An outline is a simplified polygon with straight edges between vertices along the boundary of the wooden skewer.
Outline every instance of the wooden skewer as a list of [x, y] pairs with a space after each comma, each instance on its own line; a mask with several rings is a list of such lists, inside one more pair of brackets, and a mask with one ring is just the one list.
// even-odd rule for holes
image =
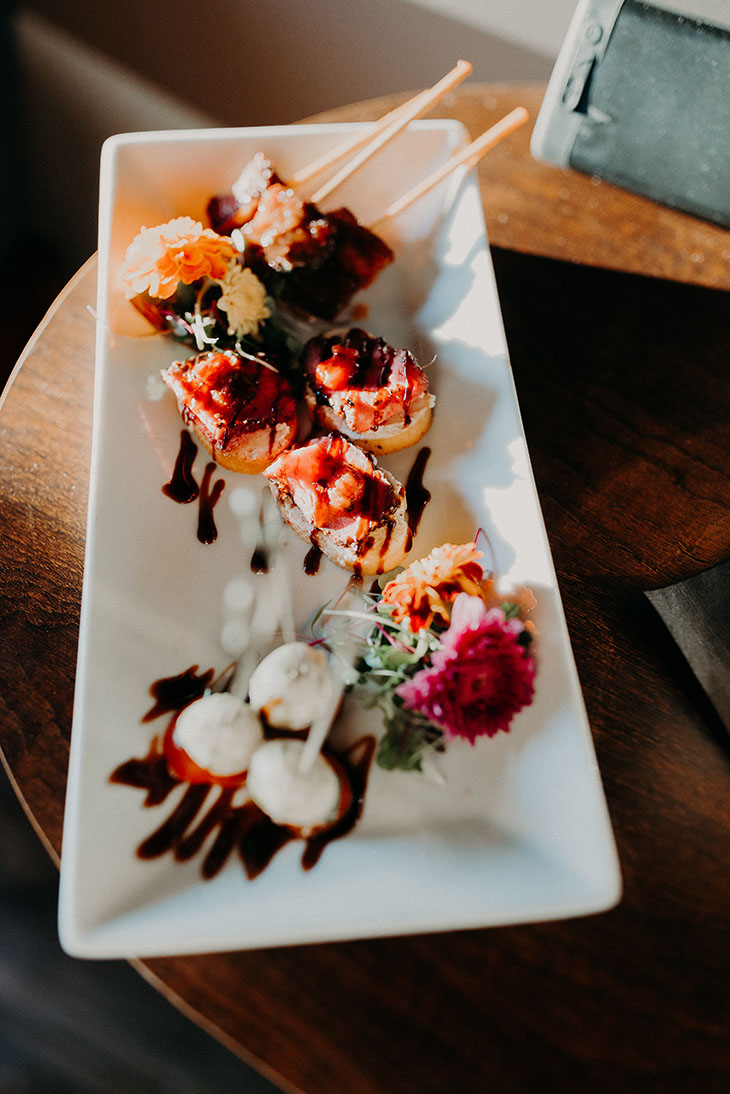
[[[330, 730], [346, 687], [354, 682], [357, 676], [353, 668], [357, 660], [359, 651], [372, 628], [372, 619], [367, 619], [355, 625], [350, 624], [346, 634], [340, 634], [337, 643], [337, 654], [330, 657], [329, 666], [331, 690], [324, 707], [311, 726], [299, 761], [298, 772], [303, 776], [309, 774]], [[353, 586], [348, 586], [338, 603], [346, 602], [354, 597], [359, 608], [358, 615], [363, 616], [359, 593], [353, 593]]]
[[304, 167], [299, 171], [288, 177], [288, 184], [295, 189], [300, 189], [326, 170], [335, 168], [346, 157], [354, 154], [377, 138], [382, 131], [389, 126], [409, 108], [411, 99], [392, 110], [366, 128], [362, 133], [350, 138], [333, 150], [329, 150], [316, 160]]
[[[334, 150], [330, 150], [289, 178], [289, 184], [294, 188], [299, 188], [309, 182], [323, 172], [334, 167], [346, 157], [355, 153], [379, 137], [381, 133], [407, 113], [416, 101], [428, 99], [426, 109], [435, 105], [438, 100], [470, 74], [473, 66], [468, 62], [460, 61], [451, 73], [431, 89], [420, 92], [411, 99], [390, 111], [375, 122], [362, 133], [346, 141]], [[436, 99], [431, 97], [439, 87], [451, 78], [458, 70], [459, 78], [444, 88]]]
[[485, 153], [529, 119], [529, 114], [523, 107], [517, 107], [466, 147], [453, 155], [438, 169], [392, 203], [378, 220], [369, 226], [372, 231], [379, 231], [385, 223], [400, 215], [403, 211], [460, 167], [471, 168], [480, 160]]
[[[374, 136], [365, 147], [338, 172], [312, 195], [311, 201], [315, 204], [321, 202], [398, 134], [411, 121], [421, 116], [467, 77], [472, 72], [472, 64], [461, 59], [454, 68], [431, 88], [417, 95], [405, 105], [391, 113], [391, 120], [376, 132]], [[386, 114], [384, 122], [389, 118]]]

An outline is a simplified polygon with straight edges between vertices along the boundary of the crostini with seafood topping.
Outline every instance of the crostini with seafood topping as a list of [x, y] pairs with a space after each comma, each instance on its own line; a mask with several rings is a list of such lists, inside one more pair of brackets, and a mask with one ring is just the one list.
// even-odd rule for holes
[[236, 472], [255, 474], [262, 471], [295, 442], [298, 428], [297, 405], [289, 383], [274, 367], [262, 358], [242, 355], [232, 350], [202, 352], [184, 361], [177, 361], [162, 372], [162, 379], [175, 395], [183, 420], [217, 463]]
[[424, 370], [407, 349], [398, 349], [357, 327], [344, 334], [312, 337], [305, 346], [300, 360], [305, 382], [304, 398], [313, 420], [323, 428], [339, 431], [359, 446], [376, 453], [394, 452], [414, 444], [425, 434], [431, 423], [434, 402]]
[[309, 542], [339, 566], [359, 574], [386, 573], [401, 563], [410, 549], [412, 538], [408, 523], [405, 489], [389, 472], [378, 466], [374, 456], [362, 450], [338, 433], [332, 433], [315, 439], [280, 456], [264, 472], [284, 519], [303, 540]]

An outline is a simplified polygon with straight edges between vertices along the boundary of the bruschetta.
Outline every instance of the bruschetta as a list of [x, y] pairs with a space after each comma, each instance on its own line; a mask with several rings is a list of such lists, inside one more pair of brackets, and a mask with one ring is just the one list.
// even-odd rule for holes
[[357, 327], [344, 334], [314, 337], [307, 342], [302, 353], [301, 366], [305, 382], [304, 397], [311, 416], [318, 425], [329, 430], [337, 430], [364, 449], [381, 454], [393, 452], [414, 444], [421, 439], [431, 424], [434, 398], [430, 393], [426, 374], [409, 350], [393, 348], [381, 338], [372, 336]]
[[373, 455], [362, 450], [337, 432], [314, 439], [280, 456], [264, 472], [285, 521], [305, 541], [310, 543], [339, 566], [359, 574], [385, 573], [400, 564], [410, 549], [412, 538], [408, 523], [405, 489], [389, 472], [379, 467]]
[[162, 372], [162, 379], [175, 395], [183, 421], [218, 464], [233, 471], [250, 474], [260, 473], [295, 442], [298, 429], [297, 405], [289, 383], [277, 369], [261, 358], [241, 355], [232, 350], [214, 350], [198, 354], [184, 361], [177, 361]]

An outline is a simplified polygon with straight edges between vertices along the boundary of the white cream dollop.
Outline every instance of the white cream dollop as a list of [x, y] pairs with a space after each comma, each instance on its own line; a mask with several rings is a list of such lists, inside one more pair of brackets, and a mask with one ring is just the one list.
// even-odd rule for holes
[[340, 780], [333, 766], [319, 753], [307, 773], [303, 774], [298, 770], [305, 743], [295, 739], [274, 739], [263, 744], [252, 756], [247, 779], [248, 792], [254, 803], [276, 823], [301, 829], [305, 831], [323, 826], [336, 820], [340, 801]]
[[298, 642], [282, 644], [265, 657], [253, 672], [249, 684], [249, 700], [253, 709], [264, 715], [271, 726], [293, 730], [305, 729], [316, 721], [319, 715], [328, 710], [334, 698], [336, 685], [328, 667], [328, 658], [323, 649]]
[[185, 707], [178, 717], [173, 732], [173, 741], [199, 766], [215, 775], [222, 776], [234, 775], [246, 770], [253, 754], [263, 741], [263, 728], [255, 712], [240, 698], [227, 692], [209, 694]]

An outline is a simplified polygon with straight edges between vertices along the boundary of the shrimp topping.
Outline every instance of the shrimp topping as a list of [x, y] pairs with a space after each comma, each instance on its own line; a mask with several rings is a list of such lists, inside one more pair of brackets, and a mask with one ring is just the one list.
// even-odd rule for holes
[[376, 466], [370, 456], [348, 443], [340, 434], [331, 434], [285, 454], [265, 472], [266, 476], [288, 492], [293, 502], [309, 522], [316, 527], [351, 531], [354, 539], [362, 538], [372, 522], [380, 521], [396, 508], [399, 500], [390, 482]]
[[315, 337], [306, 344], [302, 357], [302, 367], [319, 403], [329, 405], [352, 433], [365, 433], [386, 425], [409, 424], [413, 415], [434, 401], [428, 390], [428, 382], [424, 371], [408, 350], [393, 348], [381, 338], [373, 337], [358, 328], [353, 328], [345, 336]]
[[[203, 352], [185, 361], [177, 361], [162, 372], [162, 379], [175, 395], [184, 422], [192, 428], [218, 462], [234, 470], [259, 471], [293, 443], [298, 424], [296, 402], [288, 381], [263, 358], [244, 357], [231, 350]], [[249, 467], [252, 462], [261, 466]]]

